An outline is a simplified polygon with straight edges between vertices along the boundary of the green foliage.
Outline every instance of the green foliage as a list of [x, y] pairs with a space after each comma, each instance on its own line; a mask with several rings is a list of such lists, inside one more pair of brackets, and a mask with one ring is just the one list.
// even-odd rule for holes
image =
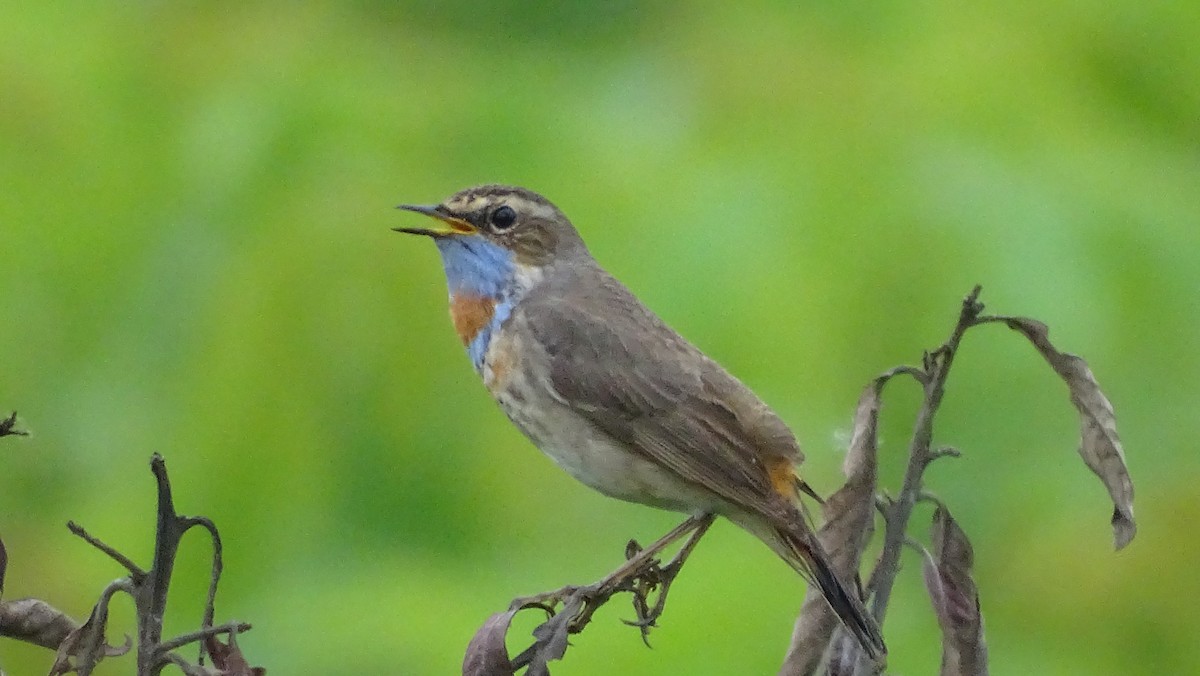
[[[599, 259], [671, 323], [759, 391], [794, 427], [808, 453], [806, 476], [824, 493], [837, 487], [840, 451], [857, 395], [868, 378], [940, 341], [972, 283], [982, 282], [990, 310], [1046, 320], [1059, 347], [1085, 356], [1115, 405], [1135, 481], [1140, 535], [1125, 552], [1112, 554], [1105, 493], [1074, 456], [1077, 422], [1063, 387], [1034, 351], [1002, 327], [971, 333], [953, 374], [936, 437], [964, 451], [926, 476], [971, 538], [994, 672], [1076, 674], [1185, 673], [1200, 663], [1194, 580], [1200, 315], [1200, 171], [1199, 4], [1119, 3], [799, 3], [596, 4], [571, 10], [508, 2], [483, 9], [472, 3], [7, 3], [0, 12], [0, 402], [34, 435], [0, 445], [0, 527], [9, 556], [4, 598], [40, 596], [81, 618], [117, 569], [61, 527], [70, 517], [131, 556], [149, 555], [153, 489], [143, 466], [153, 450], [167, 455], [180, 505], [215, 519], [225, 537], [227, 570], [217, 615], [255, 623], [239, 644], [272, 673], [454, 673], [472, 631], [513, 596], [597, 578], [618, 562], [626, 538], [653, 539], [676, 517], [609, 501], [573, 483], [526, 443], [487, 399], [445, 320], [443, 279], [432, 246], [392, 234], [394, 203], [435, 201], [466, 185], [497, 179], [542, 191], [570, 215]], [[675, 587], [652, 653], [607, 607], [555, 673], [771, 673], [780, 662], [804, 586], [766, 548], [727, 525], [714, 528]], [[940, 658], [937, 626], [913, 557], [901, 576], [886, 629], [896, 673], [931, 673]], [[195, 627], [207, 578], [204, 543], [183, 547], [167, 632]], [[898, 479], [915, 395], [896, 389], [883, 409], [884, 481]], [[3, 642], [0, 657], [9, 674], [38, 673], [53, 659], [46, 651]], [[129, 673], [117, 659], [103, 673]]]

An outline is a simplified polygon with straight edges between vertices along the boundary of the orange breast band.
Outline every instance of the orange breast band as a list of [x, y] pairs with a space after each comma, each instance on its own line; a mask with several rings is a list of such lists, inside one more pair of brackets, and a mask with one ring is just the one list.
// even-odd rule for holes
[[450, 306], [450, 313], [455, 330], [464, 346], [468, 346], [479, 332], [492, 320], [496, 303], [495, 299], [488, 297], [459, 293], [452, 296]]

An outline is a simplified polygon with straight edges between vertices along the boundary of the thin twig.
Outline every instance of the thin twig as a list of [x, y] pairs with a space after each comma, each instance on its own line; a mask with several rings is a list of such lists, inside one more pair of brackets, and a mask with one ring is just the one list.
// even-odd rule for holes
[[10, 416], [4, 419], [0, 420], [0, 437], [12, 435], [29, 436], [27, 431], [15, 429], [17, 418], [17, 412], [13, 411]]
[[89, 533], [81, 526], [72, 520], [68, 520], [67, 526], [70, 531], [107, 555], [122, 566], [130, 573], [130, 577], [134, 584], [140, 584], [147, 574], [134, 562], [126, 556]]
[[930, 503], [936, 506], [944, 509], [946, 508], [945, 504], [941, 499], [931, 492], [922, 489], [917, 496], [917, 502], [923, 502]]
[[958, 449], [951, 446], [943, 446], [931, 451], [931, 460], [935, 460], [942, 457], [950, 457], [957, 458], [961, 457], [961, 453]]
[[185, 520], [185, 530], [198, 526], [207, 530], [210, 535], [213, 548], [213, 553], [209, 588], [206, 601], [202, 626], [207, 627], [212, 626], [215, 614], [215, 597], [223, 568], [222, 553], [222, 545], [219, 533], [214, 523], [206, 517], [189, 517]]
[[[210, 536], [213, 548], [212, 562], [209, 587], [205, 604], [201, 627], [206, 628], [211, 627], [215, 616], [215, 599], [219, 582], [223, 568], [222, 545], [219, 533], [214, 523], [206, 517], [187, 517], [184, 532], [197, 525], [207, 530]], [[198, 658], [198, 664], [203, 665], [205, 660], [204, 646], [200, 646]]]
[[244, 633], [252, 628], [252, 624], [236, 621], [232, 621], [218, 626], [209, 626], [193, 632], [186, 633], [169, 640], [163, 642], [158, 646], [157, 650], [161, 658], [165, 660], [167, 653], [194, 642], [201, 641], [209, 637], [225, 634], [237, 634]]
[[897, 375], [907, 375], [913, 378], [920, 384], [925, 385], [929, 379], [928, 373], [920, 368], [907, 365], [901, 365], [888, 370], [876, 378], [885, 382]]

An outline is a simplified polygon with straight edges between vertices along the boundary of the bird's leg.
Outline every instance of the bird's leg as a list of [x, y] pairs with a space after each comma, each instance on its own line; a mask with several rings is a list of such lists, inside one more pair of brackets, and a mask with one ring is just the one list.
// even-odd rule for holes
[[[645, 641], [649, 630], [663, 611], [669, 586], [696, 545], [716, 518], [710, 514], [691, 516], [643, 550], [632, 540], [627, 550], [627, 560], [610, 574], [593, 584], [585, 586], [567, 586], [554, 591], [516, 599], [508, 606], [511, 613], [527, 608], [540, 608], [550, 617], [533, 632], [539, 641], [515, 660], [514, 664], [525, 665], [539, 645], [566, 639], [566, 635], [580, 632], [590, 621], [596, 610], [619, 592], [631, 592], [639, 620], [630, 624], [638, 626]], [[691, 535], [678, 553], [663, 567], [655, 556], [681, 538]], [[647, 602], [648, 594], [657, 587], [661, 591], [652, 609]]]
[[[665, 608], [666, 598], [670, 587], [698, 542], [715, 520], [713, 514], [702, 517], [696, 528], [679, 552], [664, 566], [655, 566], [652, 575], [642, 576], [639, 581], [638, 590], [634, 595], [634, 604], [639, 620], [626, 623], [640, 628], [644, 643], [647, 639], [650, 628], [654, 626]], [[660, 592], [652, 609], [647, 604], [648, 593], [657, 586]]]
[[630, 573], [634, 573], [641, 570], [658, 553], [685, 535], [692, 533], [692, 537], [685, 546], [685, 550], [690, 550], [698, 539], [711, 525], [715, 517], [709, 513], [697, 516], [691, 516], [659, 539], [645, 548], [635, 548], [636, 543], [632, 541], [626, 555], [632, 554], [624, 564], [595, 586], [601, 586], [622, 581], [630, 577]]
[[[569, 585], [552, 591], [514, 599], [509, 606], [510, 610], [562, 603], [565, 598], [577, 593], [592, 597], [607, 593], [610, 597], [634, 577], [657, 554], [690, 532], [699, 530], [701, 534], [713, 523], [714, 516], [709, 514], [698, 516], [691, 516], [666, 534], [645, 548], [630, 548], [626, 551], [627, 561], [603, 579], [592, 585], [582, 586]], [[691, 541], [701, 539], [695, 533], [686, 548], [696, 545]]]

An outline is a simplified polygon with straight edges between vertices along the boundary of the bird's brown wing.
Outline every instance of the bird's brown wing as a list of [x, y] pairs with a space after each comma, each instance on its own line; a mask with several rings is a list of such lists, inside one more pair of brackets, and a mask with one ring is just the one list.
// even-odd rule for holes
[[522, 317], [549, 358], [551, 386], [559, 399], [600, 429], [691, 482], [704, 487], [731, 503], [762, 514], [780, 514], [780, 495], [794, 490], [794, 465], [801, 455], [793, 436], [784, 423], [746, 387], [678, 335], [606, 273], [593, 269], [593, 278], [534, 295], [522, 302]]
[[523, 301], [517, 314], [549, 357], [551, 386], [556, 397], [594, 425], [687, 480], [705, 488], [739, 508], [768, 517], [769, 530], [750, 529], [821, 590], [831, 607], [873, 658], [887, 653], [881, 635], [852, 586], [842, 583], [801, 511], [790, 503], [795, 488], [792, 464], [799, 459], [799, 450], [788, 428], [751, 391], [663, 324], [615, 280], [600, 271], [584, 269], [585, 280], [575, 279], [546, 288]]

